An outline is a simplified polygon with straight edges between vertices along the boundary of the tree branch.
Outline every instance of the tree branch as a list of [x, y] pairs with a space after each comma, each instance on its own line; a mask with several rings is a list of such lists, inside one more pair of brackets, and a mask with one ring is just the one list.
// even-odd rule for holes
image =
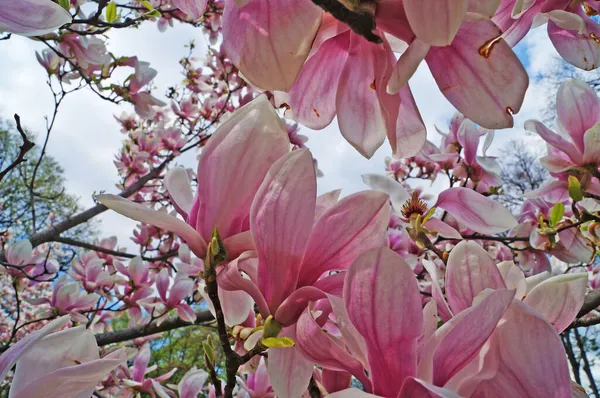
[[[97, 215], [98, 215], [109, 209], [101, 203], [58, 223], [38, 233], [33, 234], [29, 239], [34, 247], [38, 246], [43, 243], [49, 242], [60, 236], [60, 234], [76, 226], [86, 222]], [[169, 155], [160, 165], [153, 169], [145, 176], [141, 178], [135, 183], [128, 188], [119, 193], [118, 195], [126, 198], [143, 188], [146, 183], [158, 177], [162, 171], [170, 161], [174, 159], [174, 155]]]
[[[54, 242], [61, 243], [72, 246], [79, 247], [89, 250], [119, 257], [126, 258], [132, 258], [140, 256], [139, 254], [135, 254], [117, 251], [105, 248], [92, 244], [85, 242], [78, 241], [74, 239], [62, 237], [58, 237], [51, 240]], [[147, 257], [141, 256], [142, 260], [151, 262], [164, 261], [168, 259], [177, 255], [179, 251], [175, 250], [156, 257]]]
[[30, 151], [35, 145], [34, 143], [30, 141], [22, 128], [19, 115], [15, 113], [14, 118], [16, 122], [16, 127], [20, 134], [23, 141], [23, 143], [20, 147], [19, 153], [16, 159], [5, 169], [0, 172], [0, 181], [12, 170], [20, 164], [26, 161], [25, 157], [26, 153]]
[[581, 318], [599, 306], [600, 306], [600, 289], [596, 289], [591, 291], [586, 294], [584, 302], [578, 314], [577, 313], [577, 318]]
[[157, 322], [153, 322], [147, 325], [138, 326], [104, 333], [96, 334], [97, 345], [102, 346], [114, 343], [117, 343], [168, 331], [171, 330], [205, 323], [213, 321], [215, 319], [208, 310], [196, 311], [196, 321], [192, 323], [187, 322], [179, 318], [174, 318], [163, 321], [158, 327]]

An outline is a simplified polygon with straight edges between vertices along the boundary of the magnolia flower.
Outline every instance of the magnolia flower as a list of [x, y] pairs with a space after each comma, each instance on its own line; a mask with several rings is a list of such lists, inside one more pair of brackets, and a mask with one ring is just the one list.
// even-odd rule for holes
[[502, 30], [504, 39], [512, 46], [516, 45], [528, 32], [532, 28], [548, 22], [547, 26], [548, 34], [555, 48], [564, 60], [579, 68], [586, 70], [591, 70], [599, 67], [600, 53], [600, 46], [598, 42], [600, 35], [600, 27], [595, 19], [589, 18], [600, 11], [597, 1], [562, 1], [532, 0], [528, 1], [508, 0], [503, 0], [492, 19]]
[[[384, 44], [371, 43], [317, 8], [308, 0], [285, 0], [274, 4], [268, 0], [253, 0], [241, 2], [227, 1], [224, 12], [224, 45], [233, 62], [251, 83], [263, 89], [289, 91], [292, 116], [298, 121], [313, 128], [325, 128], [337, 114], [340, 129], [345, 138], [366, 157], [370, 157], [387, 135], [394, 150], [400, 156], [414, 156], [426, 141], [423, 125], [409, 90], [406, 84], [422, 60], [426, 61], [441, 91], [457, 109], [475, 122], [487, 128], [504, 128], [513, 126], [513, 114], [520, 110], [528, 83], [526, 71], [508, 45], [501, 38], [502, 32], [489, 20], [498, 6], [497, 0], [473, 1], [462, 0], [426, 1], [389, 0], [370, 2], [378, 29], [374, 32]], [[402, 54], [397, 63], [392, 51]]]
[[[292, 325], [309, 301], [340, 288], [340, 275], [328, 275], [332, 271], [345, 270], [359, 253], [369, 248], [381, 246], [384, 242], [389, 215], [388, 196], [374, 191], [363, 191], [347, 197], [337, 202], [337, 196], [327, 194], [317, 199], [315, 173], [310, 152], [304, 149], [290, 152], [274, 163], [254, 198], [250, 214], [250, 228], [256, 252], [249, 252], [229, 264], [218, 274], [218, 283], [224, 290], [243, 290], [251, 295], [264, 319], [271, 315], [284, 326]], [[248, 275], [249, 279], [243, 278], [240, 271]]]
[[550, 274], [546, 272], [527, 280], [522, 271], [511, 262], [503, 262], [497, 266], [489, 254], [480, 246], [476, 243], [471, 241], [462, 241], [456, 245], [450, 253], [446, 266], [445, 283], [447, 302], [443, 297], [434, 264], [426, 261], [424, 265], [428, 270], [433, 281], [432, 288], [432, 294], [438, 305], [438, 310], [441, 316], [445, 320], [472, 306], [475, 298], [478, 294], [487, 289], [516, 289], [515, 299], [521, 300], [532, 309], [549, 321], [560, 333], [574, 320], [582, 305], [587, 288], [587, 273], [580, 273], [560, 275], [550, 278]]
[[0, 32], [8, 32], [25, 36], [34, 36], [46, 34], [55, 30], [63, 25], [71, 22], [71, 15], [63, 8], [50, 0], [0, 0]]
[[50, 299], [47, 298], [33, 299], [29, 301], [33, 304], [48, 304], [52, 308], [43, 312], [56, 313], [60, 315], [70, 314], [74, 321], [85, 324], [89, 319], [79, 311], [91, 309], [96, 303], [100, 296], [97, 293], [89, 294], [80, 290], [80, 285], [75, 282], [68, 282], [65, 275], [62, 275], [54, 286], [52, 295]]
[[95, 390], [96, 384], [102, 380], [113, 370], [126, 361], [126, 356], [123, 349], [118, 350], [100, 359], [95, 336], [83, 326], [69, 328], [59, 332], [53, 332], [67, 324], [70, 320], [67, 315], [51, 322], [39, 330], [28, 335], [0, 356], [0, 380], [2, 380], [15, 363], [16, 368], [9, 392], [9, 398], [25, 398], [47, 396], [71, 398], [90, 397]]
[[208, 0], [171, 0], [173, 5], [178, 8], [194, 20], [199, 20], [203, 15], [207, 5]]
[[[349, 372], [361, 382], [366, 392], [350, 389], [331, 394], [331, 398], [360, 397], [410, 397], [507, 396], [540, 397], [553, 396], [570, 397], [571, 387], [566, 356], [558, 334], [544, 318], [514, 299], [515, 290], [486, 291], [470, 306], [439, 328], [435, 301], [430, 302], [423, 308], [417, 282], [411, 269], [402, 259], [386, 248], [368, 250], [352, 264], [347, 274], [342, 299], [330, 296], [330, 307], [320, 305], [320, 311], [305, 311], [298, 321], [296, 338], [297, 346], [305, 356], [324, 368]], [[335, 325], [328, 327], [329, 333], [322, 331], [332, 311], [335, 317]], [[539, 361], [543, 361], [546, 365], [540, 368]]]
[[131, 372], [127, 369], [125, 376], [122, 381], [126, 386], [130, 387], [119, 396], [123, 398], [128, 398], [132, 396], [134, 392], [143, 393], [147, 393], [154, 397], [154, 391], [162, 397], [164, 396], [159, 394], [165, 391], [159, 383], [168, 380], [178, 369], [174, 368], [166, 374], [153, 378], [146, 378], [145, 375], [155, 370], [157, 366], [148, 367], [151, 356], [150, 347], [147, 342], [140, 350], [137, 355], [134, 362], [133, 368]]
[[[484, 234], [494, 234], [506, 231], [517, 226], [517, 221], [507, 208], [495, 201], [469, 188], [455, 187], [444, 190], [440, 193], [434, 207], [444, 209], [465, 228]], [[411, 196], [408, 192], [400, 183], [387, 177], [375, 174], [367, 174], [363, 176], [363, 181], [372, 188], [389, 194], [391, 201], [392, 207], [397, 215], [405, 213], [407, 220], [410, 214], [403, 210], [404, 206], [413, 204], [414, 210], [424, 219], [428, 209], [424, 203]], [[462, 239], [460, 233], [438, 218], [430, 217], [424, 225], [427, 229], [434, 231], [445, 237], [453, 239]]]
[[[248, 222], [251, 204], [255, 194], [272, 164], [289, 150], [290, 144], [285, 126], [265, 96], [260, 96], [228, 117], [212, 136], [199, 157], [197, 178], [200, 182], [195, 197], [192, 192], [189, 177], [186, 171], [181, 168], [172, 169], [165, 178], [165, 184], [175, 208], [185, 221], [160, 211], [156, 211], [114, 195], [96, 195], [97, 199], [108, 207], [128, 217], [175, 233], [186, 242], [191, 250], [200, 258], [205, 258], [206, 242], [210, 240], [213, 229], [217, 227], [231, 258], [245, 250], [252, 248]], [[236, 167], [230, 167], [233, 159], [236, 163]]]
[[585, 172], [587, 167], [599, 168], [600, 164], [600, 102], [594, 90], [581, 80], [567, 80], [560, 85], [557, 95], [556, 104], [559, 134], [548, 129], [540, 122], [532, 120], [525, 122], [525, 128], [540, 135], [548, 143], [548, 155], [541, 159], [542, 164], [552, 173], [562, 173], [573, 169]]
[[[185, 374], [178, 385], [176, 386], [169, 384], [168, 386], [173, 389], [177, 389], [180, 398], [197, 398], [200, 393], [203, 389], [203, 387], [208, 377], [208, 373], [201, 369], [197, 369], [195, 366]], [[170, 398], [171, 396], [167, 390], [162, 386], [159, 383], [157, 379], [152, 379], [152, 383], [155, 391], [160, 398]]]

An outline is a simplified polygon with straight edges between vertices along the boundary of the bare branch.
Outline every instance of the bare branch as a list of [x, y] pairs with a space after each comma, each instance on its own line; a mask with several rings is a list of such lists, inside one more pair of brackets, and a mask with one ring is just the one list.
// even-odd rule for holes
[[98, 334], [96, 334], [96, 340], [99, 346], [104, 346], [109, 344], [122, 342], [134, 339], [168, 331], [179, 328], [202, 324], [210, 322], [214, 320], [212, 315], [208, 310], [196, 311], [196, 321], [193, 323], [186, 322], [180, 318], [175, 318], [164, 321], [158, 326], [156, 321], [146, 325], [145, 325]]
[[21, 163], [26, 161], [25, 157], [26, 153], [30, 151], [35, 145], [34, 143], [30, 141], [22, 128], [19, 115], [15, 113], [14, 118], [16, 122], [17, 128], [22, 138], [23, 143], [20, 147], [19, 153], [16, 159], [5, 169], [0, 172], [0, 181], [12, 170]]

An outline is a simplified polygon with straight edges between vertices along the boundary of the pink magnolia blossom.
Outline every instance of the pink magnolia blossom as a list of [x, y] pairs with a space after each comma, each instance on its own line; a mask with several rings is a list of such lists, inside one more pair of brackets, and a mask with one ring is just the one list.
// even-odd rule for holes
[[160, 395], [164, 390], [159, 383], [166, 381], [178, 370], [174, 368], [166, 374], [153, 378], [147, 378], [145, 374], [152, 372], [156, 367], [154, 366], [148, 367], [151, 357], [151, 353], [149, 344], [145, 343], [138, 353], [135, 359], [131, 372], [127, 369], [125, 376], [122, 381], [128, 387], [120, 396], [123, 398], [129, 398], [135, 393], [133, 392], [150, 394], [151, 397], [156, 397], [155, 392]]
[[[200, 183], [195, 196], [192, 192], [188, 174], [183, 169], [175, 168], [165, 178], [165, 184], [177, 211], [184, 217], [184, 221], [160, 211], [156, 211], [114, 195], [97, 195], [96, 198], [110, 208], [130, 218], [173, 232], [183, 239], [198, 257], [204, 258], [206, 246], [206, 242], [210, 240], [213, 229], [217, 226], [226, 246], [233, 258], [243, 250], [252, 248], [249, 231], [249, 216], [251, 203], [268, 170], [275, 161], [289, 150], [290, 145], [285, 126], [264, 95], [260, 96], [228, 117], [213, 135], [200, 156], [197, 177]], [[232, 161], [236, 161], [236, 167], [231, 167]], [[239, 174], [238, 169], [246, 172]]]
[[67, 398], [87, 397], [92, 395], [98, 382], [102, 381], [111, 371], [126, 361], [124, 349], [117, 350], [100, 359], [95, 336], [83, 326], [65, 329], [59, 332], [53, 332], [63, 326], [69, 321], [69, 317], [65, 316], [51, 322], [41, 329], [27, 336], [0, 356], [0, 368], [2, 372], [1, 380], [16, 362], [16, 367], [9, 394], [10, 398], [24, 398], [42, 396], [59, 396]]
[[51, 299], [43, 298], [31, 301], [36, 304], [48, 304], [52, 309], [44, 311], [61, 315], [70, 314], [73, 320], [80, 323], [87, 323], [88, 319], [79, 311], [92, 309], [100, 296], [96, 293], [88, 294], [80, 290], [80, 285], [75, 282], [70, 282], [64, 274], [59, 279], [54, 286]]
[[173, 5], [178, 8], [194, 20], [199, 20], [203, 15], [207, 5], [208, 1], [206, 0], [171, 0]]
[[195, 285], [194, 281], [184, 276], [176, 278], [172, 286], [168, 270], [165, 268], [157, 275], [156, 282], [156, 288], [160, 297], [151, 297], [145, 298], [139, 301], [141, 305], [149, 308], [160, 307], [165, 307], [159, 310], [161, 315], [158, 318], [158, 324], [162, 323], [166, 318], [169, 310], [175, 309], [180, 318], [188, 322], [194, 322], [196, 319], [196, 314], [189, 304], [185, 303], [185, 299], [192, 294]]
[[239, 398], [271, 398], [275, 396], [269, 377], [265, 363], [265, 359], [261, 356], [258, 366], [254, 372], [247, 375], [246, 380], [238, 376], [238, 382], [246, 394], [240, 394]]
[[[365, 249], [382, 245], [389, 216], [388, 196], [374, 191], [365, 191], [354, 194], [330, 205], [331, 195], [316, 198], [316, 179], [310, 152], [305, 149], [291, 152], [274, 163], [254, 198], [250, 214], [250, 227], [256, 251], [228, 264], [218, 275], [218, 283], [224, 290], [244, 290], [253, 297], [264, 319], [269, 315], [285, 326], [293, 324], [308, 302], [328, 292], [339, 290], [341, 280], [340, 275], [328, 275], [332, 271], [344, 270]], [[240, 271], [248, 275], [249, 279], [242, 278]], [[325, 199], [326, 205], [316, 206]]]
[[[444, 190], [440, 193], [434, 207], [444, 209], [457, 220], [464, 227], [483, 234], [493, 234], [503, 232], [517, 226], [517, 221], [503, 205], [468, 188], [455, 187]], [[373, 174], [363, 175], [363, 181], [372, 188], [389, 194], [391, 201], [392, 207], [397, 215], [402, 214], [402, 207], [411, 197], [406, 189], [398, 182], [384, 176]], [[459, 233], [447, 224], [436, 218], [432, 217], [425, 226], [449, 238], [460, 239]]]
[[548, 155], [540, 160], [550, 172], [559, 174], [574, 169], [585, 171], [587, 167], [598, 168], [600, 164], [600, 114], [600, 102], [594, 90], [581, 80], [567, 80], [560, 85], [556, 100], [559, 134], [552, 131], [539, 122], [531, 120], [524, 125], [528, 130], [538, 133], [548, 144]]
[[7, 32], [27, 36], [34, 36], [46, 34], [55, 30], [63, 25], [71, 22], [71, 16], [67, 11], [57, 4], [49, 0], [21, 0], [17, 1], [9, 0], [0, 0], [0, 32]]
[[[505, 392], [499, 396], [544, 397], [548, 395], [570, 397], [571, 389], [567, 361], [559, 336], [549, 323], [527, 307], [513, 300], [515, 290], [502, 289], [483, 293], [474, 304], [437, 329], [436, 302], [430, 302], [423, 308], [418, 286], [411, 268], [388, 248], [371, 249], [356, 259], [348, 271], [344, 287], [343, 300], [329, 296], [330, 308], [321, 306], [322, 311], [316, 312], [305, 311], [299, 319], [297, 327], [297, 346], [305, 356], [324, 368], [351, 373], [362, 383], [366, 394], [352, 388], [329, 395], [333, 397], [435, 397], [488, 396], [495, 387]], [[326, 334], [322, 329], [329, 320], [328, 313], [334, 313], [337, 332]], [[546, 365], [543, 370], [536, 365], [542, 357]]]
[[[400, 156], [412, 156], [418, 153], [425, 141], [425, 130], [409, 90], [406, 84], [421, 62], [425, 60], [442, 92], [457, 109], [475, 122], [487, 128], [504, 128], [513, 126], [513, 114], [519, 111], [528, 83], [527, 74], [516, 56], [500, 37], [502, 32], [489, 19], [498, 5], [496, 1], [475, 2], [461, 1], [436, 3], [436, 13], [428, 12], [428, 2], [392, 0], [380, 1], [373, 5], [378, 29], [374, 32], [382, 38], [383, 44], [371, 43], [325, 13], [321, 17], [309, 0], [288, 0], [275, 7], [266, 0], [253, 0], [241, 6], [229, 1], [225, 7], [224, 30], [224, 44], [234, 63], [250, 82], [264, 89], [289, 91], [292, 118], [312, 128], [325, 128], [337, 114], [340, 129], [345, 138], [367, 158], [383, 143], [386, 133], [394, 151]], [[312, 28], [322, 18], [318, 33]], [[402, 55], [397, 63], [392, 49]], [[312, 42], [312, 50], [305, 49], [307, 42]], [[387, 36], [395, 45], [390, 46]]]
[[[204, 385], [209, 375], [204, 370], [193, 367], [183, 377], [177, 386], [169, 385], [169, 387], [174, 389], [176, 388], [179, 394], [179, 398], [197, 398], [200, 393], [204, 388]], [[164, 387], [160, 385], [157, 379], [152, 379], [152, 383], [155, 391], [160, 398], [167, 398], [173, 396]]]
[[530, 29], [547, 22], [548, 34], [555, 48], [564, 60], [579, 68], [586, 70], [591, 70], [599, 67], [600, 53], [600, 44], [599, 40], [600, 28], [597, 21], [591, 18], [599, 9], [597, 1], [568, 1], [534, 0], [528, 1], [502, 0], [500, 6], [493, 17], [493, 21], [502, 29], [504, 38], [512, 47], [523, 39]]
[[[438, 303], [438, 308], [444, 309], [447, 315], [456, 314], [472, 306], [475, 298], [479, 293], [487, 289], [516, 289], [515, 299], [521, 300], [535, 311], [545, 317], [560, 333], [574, 320], [582, 305], [587, 287], [587, 273], [580, 273], [560, 275], [552, 277], [547, 273], [528, 280], [535, 281], [536, 285], [529, 284], [522, 271], [512, 263], [507, 262], [496, 265], [489, 254], [480, 246], [476, 243], [471, 241], [462, 241], [450, 253], [446, 269], [445, 282], [447, 303], [441, 295], [434, 292], [434, 298]], [[435, 291], [438, 289], [436, 272], [431, 268], [432, 264], [427, 268], [432, 276]]]

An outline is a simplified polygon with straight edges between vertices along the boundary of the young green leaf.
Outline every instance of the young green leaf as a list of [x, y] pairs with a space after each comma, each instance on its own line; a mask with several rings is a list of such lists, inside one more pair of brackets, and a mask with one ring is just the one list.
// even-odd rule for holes
[[559, 202], [554, 205], [551, 211], [550, 216], [550, 226], [553, 227], [557, 225], [560, 221], [564, 215], [565, 209], [563, 202]]
[[111, 1], [108, 5], [106, 9], [106, 20], [109, 24], [110, 23], [114, 22], [117, 18], [117, 6], [115, 2]]

